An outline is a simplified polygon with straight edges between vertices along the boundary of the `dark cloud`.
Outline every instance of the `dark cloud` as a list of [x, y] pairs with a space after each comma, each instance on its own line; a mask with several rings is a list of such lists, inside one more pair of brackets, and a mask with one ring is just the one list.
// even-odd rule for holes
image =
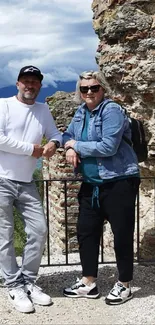
[[22, 66], [32, 64], [37, 66], [45, 73], [44, 83], [55, 85], [57, 81], [66, 81], [75, 80], [79, 72], [83, 70], [91, 69], [96, 67], [95, 58], [94, 59], [98, 41], [92, 26], [92, 13], [90, 7], [90, 0], [48, 0], [44, 1], [36, 0], [4, 0], [0, 0], [0, 36], [1, 40], [0, 45], [0, 87], [14, 84], [19, 70]]

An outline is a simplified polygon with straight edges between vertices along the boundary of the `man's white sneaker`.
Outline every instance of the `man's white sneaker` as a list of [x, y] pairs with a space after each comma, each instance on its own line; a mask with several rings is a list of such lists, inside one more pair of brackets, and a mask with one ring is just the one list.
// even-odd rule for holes
[[17, 310], [20, 312], [26, 313], [30, 313], [34, 311], [34, 306], [33, 304], [28, 297], [24, 290], [24, 288], [18, 288], [19, 287], [9, 290], [8, 296], [11, 303], [15, 308]]
[[80, 281], [78, 278], [76, 282], [72, 287], [64, 289], [63, 294], [65, 295], [63, 296], [74, 298], [82, 297], [93, 298], [97, 298], [99, 295], [99, 293], [95, 282], [90, 285], [91, 286], [86, 285], [82, 282], [82, 278]]
[[105, 299], [106, 304], [111, 305], [118, 305], [123, 303], [132, 298], [133, 296], [131, 292], [130, 284], [128, 288], [124, 286], [121, 282], [117, 282], [112, 289], [108, 295]]
[[52, 304], [52, 300], [50, 296], [42, 292], [42, 289], [34, 284], [28, 284], [23, 287], [25, 287], [25, 291], [27, 294], [27, 295], [31, 300], [34, 304], [43, 305], [43, 306], [50, 305]]

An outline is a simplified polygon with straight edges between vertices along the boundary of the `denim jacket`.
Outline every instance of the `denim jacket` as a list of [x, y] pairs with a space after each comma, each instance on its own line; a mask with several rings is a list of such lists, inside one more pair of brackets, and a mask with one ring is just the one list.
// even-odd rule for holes
[[131, 140], [131, 132], [128, 119], [124, 111], [121, 106], [114, 102], [110, 102], [103, 107], [108, 100], [109, 99], [104, 99], [91, 113], [88, 128], [88, 141], [81, 141], [81, 136], [84, 124], [86, 105], [85, 103], [80, 106], [79, 107], [67, 129], [63, 135], [63, 143], [71, 139], [77, 140], [74, 146], [74, 149], [81, 158], [92, 157], [96, 157], [99, 175], [104, 180], [116, 177], [132, 175], [139, 173], [137, 157], [132, 147], [122, 138], [123, 134]]

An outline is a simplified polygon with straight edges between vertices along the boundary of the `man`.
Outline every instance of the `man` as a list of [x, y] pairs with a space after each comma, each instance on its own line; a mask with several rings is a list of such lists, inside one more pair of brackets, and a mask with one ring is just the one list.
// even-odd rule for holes
[[[38, 94], [41, 88], [43, 76], [38, 68], [31, 66], [26, 66], [21, 69], [18, 76], [17, 85], [18, 92], [17, 96], [4, 99], [0, 99], [0, 220], [0, 262], [3, 276], [8, 292], [9, 299], [15, 308], [21, 312], [33, 312], [35, 303], [41, 305], [51, 305], [51, 297], [41, 291], [43, 290], [35, 285], [36, 276], [37, 276], [46, 239], [47, 229], [45, 218], [39, 195], [32, 177], [36, 164], [36, 159], [42, 156], [49, 158], [53, 156], [57, 148], [61, 143], [61, 134], [57, 129], [55, 123], [47, 105], [35, 101]], [[21, 268], [17, 265], [13, 243], [14, 222], [13, 219], [13, 205], [20, 212], [23, 220], [27, 239], [23, 255]], [[42, 147], [41, 141], [44, 134], [49, 142]]]

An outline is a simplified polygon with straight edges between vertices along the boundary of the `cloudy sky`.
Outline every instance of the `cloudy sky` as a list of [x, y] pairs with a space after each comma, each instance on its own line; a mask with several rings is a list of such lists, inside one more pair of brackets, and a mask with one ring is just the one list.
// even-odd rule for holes
[[9, 86], [15, 84], [18, 72], [21, 67], [31, 64], [35, 65], [41, 69], [44, 74], [44, 87], [50, 85], [55, 86], [58, 81], [76, 81], [79, 73], [84, 70], [93, 69], [97, 69], [95, 58], [95, 54], [98, 43], [98, 39], [92, 27], [92, 15], [91, 6], [92, 0], [4, 0], [0, 0], [0, 88]]

